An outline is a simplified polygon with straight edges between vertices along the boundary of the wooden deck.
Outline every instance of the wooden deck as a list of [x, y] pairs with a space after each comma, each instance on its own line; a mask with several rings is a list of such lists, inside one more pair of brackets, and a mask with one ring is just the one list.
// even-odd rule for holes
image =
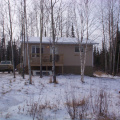
[[[42, 54], [42, 65], [45, 66], [52, 66], [52, 55], [48, 54]], [[40, 59], [39, 54], [31, 54], [30, 56], [31, 62], [31, 66], [40, 66]], [[63, 54], [59, 54], [55, 55], [55, 61], [56, 59], [55, 65], [58, 66], [63, 66], [63, 61], [64, 57]]]

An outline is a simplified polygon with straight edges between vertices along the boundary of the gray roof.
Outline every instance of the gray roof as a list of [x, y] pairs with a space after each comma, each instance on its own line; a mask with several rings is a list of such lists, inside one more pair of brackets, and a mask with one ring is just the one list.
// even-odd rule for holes
[[[63, 37], [58, 37], [60, 38], [56, 38], [55, 42], [57, 43], [55, 44], [78, 44], [80, 40], [76, 39], [78, 38]], [[40, 43], [40, 38], [38, 37], [28, 37], [28, 43]], [[44, 44], [48, 44], [52, 43], [52, 38], [50, 37], [43, 37], [42, 42]], [[87, 44], [93, 44], [91, 45], [96, 44], [98, 44], [93, 41], [89, 39], [87, 42]], [[82, 44], [86, 44], [86, 40], [88, 39], [84, 39], [82, 43]], [[22, 43], [22, 40], [21, 41]], [[26, 40], [26, 42], [27, 42], [27, 41]]]

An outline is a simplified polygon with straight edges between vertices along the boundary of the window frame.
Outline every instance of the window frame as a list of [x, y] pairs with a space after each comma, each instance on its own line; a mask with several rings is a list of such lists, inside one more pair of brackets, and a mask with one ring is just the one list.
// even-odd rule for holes
[[[36, 52], [35, 55], [36, 53], [36, 57], [40, 57], [40, 48], [37, 44], [36, 46], [36, 50], [35, 48]], [[39, 49], [39, 52], [37, 54], [37, 49]], [[38, 54], [39, 54], [39, 55], [38, 56]]]
[[[35, 45], [32, 45], [31, 50], [31, 55], [32, 53], [31, 57], [36, 57], [35, 53], [36, 54], [36, 49]], [[33, 47], [35, 48], [35, 52], [34, 54], [33, 51]]]
[[[75, 46], [75, 50], [74, 48], [75, 52], [75, 53], [79, 53], [81, 50], [82, 54], [84, 51], [84, 47], [82, 45], [81, 48], [79, 46]], [[78, 51], [76, 51], [76, 47], [78, 47]]]
[[[40, 51], [37, 53], [37, 48], [39, 48], [39, 51], [40, 49], [39, 45], [32, 45], [31, 48], [31, 53], [32, 55], [30, 56], [35, 58], [36, 57], [41, 57], [38, 55], [37, 54], [40, 54]], [[33, 47], [35, 47], [35, 53], [33, 53]], [[42, 48], [42, 55], [43, 53], [43, 46]]]
[[[74, 48], [75, 53], [79, 53], [80, 51], [79, 46], [75, 46], [75, 50]], [[77, 49], [79, 50], [77, 51], [76, 52], [76, 47], [79, 47]]]

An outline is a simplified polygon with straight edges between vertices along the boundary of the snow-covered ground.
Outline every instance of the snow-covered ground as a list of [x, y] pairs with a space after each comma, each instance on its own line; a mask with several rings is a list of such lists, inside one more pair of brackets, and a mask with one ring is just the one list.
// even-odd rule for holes
[[[50, 83], [51, 76], [44, 76], [42, 79], [38, 76], [32, 76], [33, 84], [29, 85], [28, 79], [28, 75], [25, 75], [25, 79], [22, 79], [22, 78], [18, 73], [14, 79], [12, 73], [10, 74], [4, 73], [0, 73], [0, 120], [33, 120], [34, 116], [35, 114], [35, 118], [34, 120], [70, 120], [70, 116], [68, 113], [68, 109], [67, 105], [68, 99], [66, 98], [72, 99], [72, 97], [81, 100], [84, 98], [94, 102], [95, 104], [95, 100], [98, 100], [99, 94], [101, 90], [105, 91], [106, 92], [108, 109], [107, 109], [110, 115], [113, 115], [117, 117], [117, 120], [120, 120], [120, 92], [119, 94], [120, 88], [120, 77], [103, 76], [105, 77], [103, 78], [99, 77], [91, 77], [85, 76], [85, 83], [81, 83], [80, 79], [80, 75], [64, 75], [57, 76], [57, 78], [58, 84], [56, 84]], [[86, 114], [86, 118], [90, 118], [91, 116], [89, 112]], [[40, 106], [39, 110], [39, 112], [36, 107]], [[90, 111], [92, 114], [92, 110], [87, 110]], [[93, 113], [95, 112], [94, 110]]]

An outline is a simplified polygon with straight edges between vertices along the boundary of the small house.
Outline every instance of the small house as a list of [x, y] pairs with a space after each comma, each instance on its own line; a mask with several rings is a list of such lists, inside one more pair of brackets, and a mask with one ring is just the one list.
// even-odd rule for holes
[[[80, 59], [79, 44], [77, 39], [75, 38], [57, 38], [55, 44], [55, 64], [56, 74], [80, 74]], [[36, 70], [36, 71], [40, 70], [40, 46], [40, 38], [38, 37], [29, 37], [28, 40], [29, 51], [30, 57], [30, 61], [31, 69], [32, 71]], [[52, 38], [48, 37], [43, 37], [42, 42], [42, 70], [45, 71], [52, 71]], [[85, 71], [85, 75], [93, 76], [93, 45], [96, 43], [94, 43], [89, 40], [88, 41], [86, 58]], [[25, 40], [25, 66], [27, 66], [27, 43]], [[84, 55], [85, 49], [84, 51], [86, 42], [84, 42], [83, 41], [81, 50], [83, 53]], [[23, 41], [20, 42], [23, 43]]]

